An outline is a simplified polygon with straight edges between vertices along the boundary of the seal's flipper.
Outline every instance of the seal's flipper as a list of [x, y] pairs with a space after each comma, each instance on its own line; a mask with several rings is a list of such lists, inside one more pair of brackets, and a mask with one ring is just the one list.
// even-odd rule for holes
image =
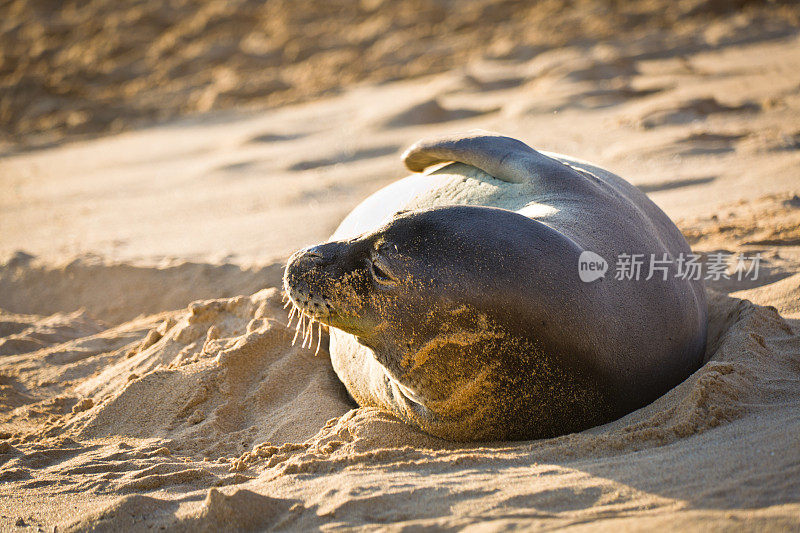
[[498, 179], [513, 183], [522, 183], [545, 178], [574, 179], [579, 177], [575, 171], [566, 165], [538, 152], [519, 140], [482, 130], [474, 130], [469, 133], [423, 139], [406, 150], [402, 157], [406, 166], [414, 172], [420, 172], [433, 165], [445, 162], [460, 162], [477, 168]]

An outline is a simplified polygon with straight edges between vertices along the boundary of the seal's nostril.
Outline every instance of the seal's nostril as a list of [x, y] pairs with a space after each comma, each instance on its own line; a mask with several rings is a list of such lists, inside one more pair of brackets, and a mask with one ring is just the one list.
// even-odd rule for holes
[[314, 257], [318, 258], [322, 258], [323, 256], [321, 248], [323, 248], [319, 245], [318, 245], [307, 248], [303, 251], [306, 256]]

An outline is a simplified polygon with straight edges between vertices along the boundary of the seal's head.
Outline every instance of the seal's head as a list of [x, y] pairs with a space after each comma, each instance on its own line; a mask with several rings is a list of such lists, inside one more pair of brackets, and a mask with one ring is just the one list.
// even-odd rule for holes
[[[472, 206], [454, 206], [399, 214], [377, 230], [346, 241], [330, 242], [297, 252], [289, 259], [284, 278], [285, 289], [293, 303], [308, 317], [349, 334], [371, 350], [385, 376], [368, 376], [345, 385], [359, 403], [369, 403], [368, 383], [383, 379], [391, 390], [384, 406], [437, 436], [479, 438], [508, 438], [512, 436], [563, 433], [565, 427], [549, 428], [546, 405], [571, 403], [570, 395], [594, 393], [592, 387], [574, 387], [574, 381], [565, 377], [561, 325], [549, 317], [548, 306], [564, 304], [547, 297], [558, 276], [548, 277], [548, 273], [567, 271], [561, 263], [580, 253], [579, 247], [544, 224], [507, 210]], [[542, 405], [542, 387], [552, 388], [556, 382], [565, 390], [547, 392], [550, 402]], [[593, 413], [575, 416], [576, 427], [582, 426]], [[520, 272], [526, 272], [530, 279], [520, 280]]]

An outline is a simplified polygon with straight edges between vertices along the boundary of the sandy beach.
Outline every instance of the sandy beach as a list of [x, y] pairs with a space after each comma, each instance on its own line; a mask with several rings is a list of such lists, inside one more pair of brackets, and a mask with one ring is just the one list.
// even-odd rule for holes
[[[790, 3], [739, 2], [736, 9], [722, 9], [719, 2], [633, 2], [614, 11], [605, 2], [542, 2], [539, 9], [497, 2], [469, 2], [459, 9], [421, 1], [413, 8], [369, 0], [336, 10], [318, 1], [299, 7], [210, 2], [197, 9], [183, 5], [66, 6], [56, 18], [19, 1], [4, 6], [0, 33], [6, 60], [0, 66], [0, 240], [0, 530], [86, 531], [327, 529], [500, 531], [509, 529], [640, 530], [796, 530], [800, 525], [800, 91], [800, 10]], [[421, 137], [476, 128], [499, 132], [541, 149], [578, 157], [613, 171], [637, 186], [673, 219], [697, 254], [761, 254], [757, 279], [708, 279], [709, 337], [703, 368], [655, 402], [609, 424], [554, 439], [468, 444], [435, 439], [376, 409], [356, 407], [334, 374], [324, 344], [318, 354], [293, 342], [280, 288], [286, 258], [297, 249], [326, 240], [346, 214], [371, 193], [407, 174], [399, 154]], [[141, 55], [126, 52], [136, 28]]]

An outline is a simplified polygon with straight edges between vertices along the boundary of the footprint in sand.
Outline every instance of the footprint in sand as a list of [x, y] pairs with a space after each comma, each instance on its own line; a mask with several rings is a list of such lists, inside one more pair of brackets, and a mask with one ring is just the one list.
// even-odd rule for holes
[[284, 142], [298, 139], [304, 137], [304, 134], [276, 134], [267, 132], [265, 133], [259, 134], [246, 140], [243, 144], [260, 143], [271, 143]]
[[433, 124], [470, 118], [496, 112], [500, 108], [495, 108], [483, 110], [461, 108], [449, 109], [441, 105], [438, 99], [434, 98], [412, 106], [392, 116], [383, 122], [383, 126], [391, 128], [397, 128], [409, 126]]
[[743, 133], [735, 133], [731, 134], [713, 133], [705, 131], [694, 133], [677, 141], [677, 144], [681, 147], [678, 153], [682, 156], [720, 154], [734, 152], [737, 141], [747, 136]]
[[516, 496], [508, 499], [502, 503], [511, 508], [517, 508], [522, 507], [531, 509], [544, 515], [568, 511], [575, 511], [591, 507], [603, 498], [608, 499], [613, 499], [615, 490], [609, 487], [594, 486], [584, 487], [577, 486], [563, 488], [547, 489], [531, 494]]
[[574, 81], [597, 81], [618, 79], [622, 77], [638, 75], [640, 73], [635, 61], [629, 58], [618, 58], [607, 61], [595, 63], [585, 68], [575, 70], [569, 73], [568, 77]]
[[666, 88], [660, 87], [636, 89], [626, 84], [614, 88], [598, 89], [581, 92], [562, 99], [555, 104], [544, 102], [531, 108], [527, 111], [532, 114], [541, 113], [549, 113], [553, 111], [564, 111], [570, 109], [587, 110], [600, 109], [626, 103], [632, 100], [643, 98], [662, 92]]
[[247, 160], [234, 163], [226, 164], [218, 167], [214, 170], [224, 172], [233, 173], [252, 170], [258, 168], [264, 162], [257, 160]]
[[686, 187], [697, 185], [701, 185], [713, 182], [716, 178], [716, 176], [710, 176], [706, 177], [702, 177], [677, 180], [669, 180], [664, 182], [660, 182], [639, 185], [636, 187], [645, 193], [650, 193]]
[[656, 109], [644, 113], [636, 123], [644, 129], [650, 129], [661, 126], [685, 124], [704, 119], [710, 115], [725, 113], [735, 113], [754, 112], [760, 110], [760, 105], [749, 101], [739, 105], [729, 105], [721, 103], [712, 97], [689, 100], [675, 107]]
[[503, 90], [517, 87], [524, 84], [528, 80], [524, 77], [506, 77], [490, 78], [484, 79], [471, 74], [466, 74], [463, 78], [463, 83], [468, 89], [483, 92], [489, 92]]

